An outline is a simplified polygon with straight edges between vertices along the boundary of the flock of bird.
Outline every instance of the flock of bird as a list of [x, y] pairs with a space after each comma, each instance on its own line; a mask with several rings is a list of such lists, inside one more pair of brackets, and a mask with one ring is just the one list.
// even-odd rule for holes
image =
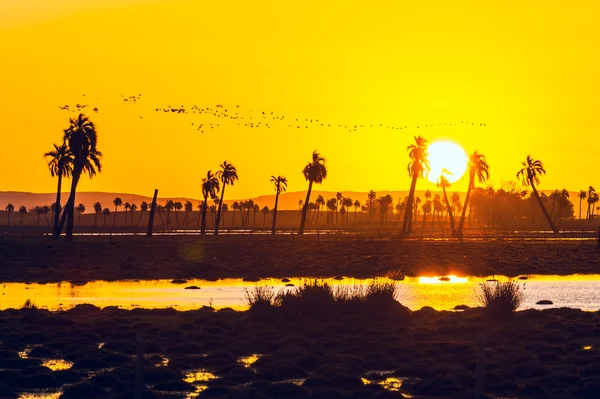
[[[315, 118], [289, 118], [271, 111], [254, 111], [250, 109], [246, 110], [238, 105], [227, 107], [221, 104], [202, 107], [197, 105], [187, 106], [183, 105], [175, 107], [169, 105], [165, 107], [154, 107], [154, 112], [171, 115], [188, 115], [193, 119], [190, 123], [190, 127], [201, 133], [221, 127], [226, 120], [230, 123], [237, 123], [237, 126], [254, 129], [266, 129], [286, 127], [290, 129], [329, 128], [342, 129], [349, 132], [355, 132], [365, 129], [380, 128], [394, 131], [438, 127], [472, 126], [485, 127], [487, 124], [470, 121], [462, 121], [454, 123], [440, 123], [411, 126], [401, 126], [385, 124], [342, 124]], [[100, 109], [84, 104], [78, 103], [72, 106], [68, 105], [59, 106], [59, 110], [78, 113], [90, 108], [93, 112], [98, 113]], [[123, 103], [136, 104], [141, 101], [142, 94], [136, 95], [120, 95]], [[205, 120], [212, 117], [213, 123]], [[139, 115], [139, 119], [144, 119], [143, 115]]]

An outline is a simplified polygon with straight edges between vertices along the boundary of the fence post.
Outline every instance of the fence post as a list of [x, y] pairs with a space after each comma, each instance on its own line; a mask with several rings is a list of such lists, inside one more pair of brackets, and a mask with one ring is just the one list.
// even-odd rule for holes
[[485, 358], [484, 354], [485, 348], [485, 336], [483, 333], [479, 333], [477, 337], [476, 364], [476, 398], [480, 399], [484, 398], [485, 387], [484, 386], [485, 364]]

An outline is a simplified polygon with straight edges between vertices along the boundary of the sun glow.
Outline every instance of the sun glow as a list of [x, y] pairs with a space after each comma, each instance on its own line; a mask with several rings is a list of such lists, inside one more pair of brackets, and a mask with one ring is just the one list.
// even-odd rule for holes
[[451, 283], [466, 283], [469, 279], [465, 277], [460, 277], [453, 275], [448, 276], [436, 277], [429, 277], [423, 276], [419, 277], [418, 282], [421, 283], [428, 284]]
[[433, 183], [437, 183], [444, 169], [448, 171], [446, 177], [450, 183], [456, 182], [463, 176], [467, 169], [468, 158], [462, 147], [455, 143], [450, 141], [436, 141], [429, 145], [428, 151], [429, 155], [428, 159], [430, 164], [430, 171], [428, 175], [428, 180]]

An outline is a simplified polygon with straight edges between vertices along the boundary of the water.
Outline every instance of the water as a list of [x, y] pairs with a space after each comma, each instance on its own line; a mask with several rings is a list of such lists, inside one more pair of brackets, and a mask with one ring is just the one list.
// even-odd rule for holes
[[[67, 310], [79, 304], [88, 303], [102, 308], [108, 306], [117, 306], [124, 309], [141, 308], [151, 309], [172, 307], [178, 310], [190, 310], [205, 306], [217, 308], [230, 307], [237, 310], [246, 310], [245, 290], [251, 290], [258, 285], [274, 287], [275, 291], [295, 289], [288, 284], [301, 285], [305, 279], [295, 278], [286, 283], [276, 279], [264, 279], [257, 283], [243, 281], [239, 279], [225, 279], [216, 281], [198, 280], [190, 280], [183, 284], [175, 284], [170, 280], [94, 281], [79, 285], [66, 282], [45, 284], [25, 283], [5, 283], [0, 300], [0, 309], [19, 308], [29, 299], [37, 306], [51, 310]], [[525, 289], [525, 301], [521, 309], [535, 308], [542, 309], [553, 307], [568, 307], [591, 311], [600, 310], [600, 274], [594, 275], [542, 276], [533, 274], [521, 282]], [[402, 281], [398, 281], [400, 302], [411, 309], [416, 310], [424, 306], [430, 306], [438, 310], [450, 310], [458, 305], [477, 306], [476, 297], [477, 287], [491, 277], [463, 277], [449, 276], [449, 278], [429, 277], [408, 277]], [[370, 280], [364, 279], [345, 278], [341, 280], [329, 279], [322, 280], [334, 286], [342, 285], [359, 285], [368, 284]], [[553, 305], [535, 305], [539, 300], [551, 300]], [[507, 278], [495, 276], [499, 281]], [[185, 289], [194, 286], [200, 289]]]

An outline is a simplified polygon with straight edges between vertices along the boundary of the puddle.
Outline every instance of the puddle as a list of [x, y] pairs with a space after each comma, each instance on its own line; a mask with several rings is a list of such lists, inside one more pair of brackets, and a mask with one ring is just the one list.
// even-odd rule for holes
[[47, 359], [42, 362], [41, 366], [47, 367], [53, 371], [58, 371], [67, 370], [69, 369], [73, 366], [74, 362], [69, 361], [61, 359]]
[[592, 349], [594, 347], [591, 345], [585, 345], [587, 346], [583, 346], [583, 350], [588, 351]]
[[62, 394], [62, 390], [58, 391], [44, 391], [34, 392], [20, 393], [18, 397], [18, 399], [58, 399]]
[[249, 368], [263, 355], [261, 354], [253, 354], [249, 356], [245, 356], [238, 358], [238, 362], [244, 366], [244, 367]]
[[185, 373], [184, 381], [192, 384], [205, 383], [212, 380], [219, 378], [212, 373], [204, 369], [194, 369], [189, 371]]
[[[238, 310], [246, 310], [245, 290], [251, 290], [258, 285], [272, 287], [276, 291], [295, 289], [286, 284], [301, 285], [307, 279], [295, 278], [282, 280], [270, 278], [256, 283], [235, 279], [225, 279], [216, 281], [198, 280], [188, 280], [184, 285], [172, 284], [172, 280], [91, 281], [85, 284], [57, 283], [40, 284], [6, 283], [0, 309], [21, 308], [28, 297], [36, 306], [52, 310], [69, 309], [79, 304], [88, 303], [99, 307], [116, 306], [126, 309], [138, 307], [149, 309], [173, 307], [178, 310], [189, 310], [210, 306], [218, 309], [228, 307]], [[477, 306], [475, 295], [480, 284], [492, 279], [505, 280], [502, 276], [462, 277], [450, 275], [444, 276], [405, 277], [403, 281], [395, 281], [399, 287], [399, 301], [414, 311], [426, 306], [439, 310], [451, 310], [458, 305]], [[591, 275], [547, 276], [531, 275], [521, 282], [525, 285], [525, 300], [521, 309], [545, 309], [555, 307], [569, 307], [596, 312], [600, 307], [596, 295], [600, 288], [600, 274]], [[321, 279], [332, 286], [367, 286], [371, 279]], [[537, 305], [538, 300], [552, 300], [553, 305], [545, 306]], [[200, 286], [199, 290], [186, 290], [185, 286]]]

